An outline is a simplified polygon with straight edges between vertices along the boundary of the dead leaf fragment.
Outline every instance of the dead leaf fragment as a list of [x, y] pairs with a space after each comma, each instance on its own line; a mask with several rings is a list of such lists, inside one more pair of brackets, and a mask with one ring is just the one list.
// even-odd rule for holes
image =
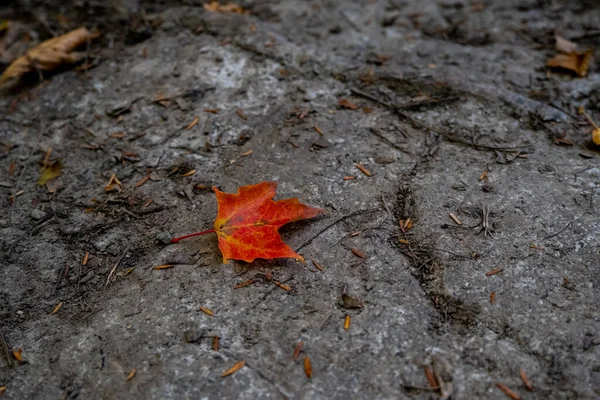
[[531, 391], [533, 390], [533, 386], [524, 369], [521, 368], [519, 372], [520, 377], [527, 390]]
[[213, 339], [212, 348], [214, 351], [218, 351], [219, 349], [219, 344], [220, 340], [219, 336], [214, 336]]
[[312, 368], [311, 363], [307, 355], [304, 358], [304, 370], [307, 377], [310, 378], [312, 377]]
[[2, 396], [5, 392], [7, 390], [7, 386], [0, 386], [0, 396]]
[[238, 5], [232, 3], [226, 4], [220, 4], [219, 1], [213, 1], [203, 5], [204, 9], [210, 12], [232, 13], [243, 14], [249, 14], [249, 11], [245, 9]]
[[86, 28], [79, 28], [68, 33], [48, 40], [28, 51], [22, 56], [16, 59], [4, 72], [0, 77], [0, 86], [11, 79], [17, 79], [30, 72], [41, 71], [48, 71], [53, 70], [62, 65], [76, 62], [80, 60], [80, 56], [76, 54], [72, 53], [76, 48], [99, 36], [98, 34], [89, 32]]
[[423, 367], [425, 375], [431, 388], [438, 388], [439, 386], [435, 377], [430, 367], [426, 365]]
[[557, 51], [561, 53], [567, 54], [574, 53], [577, 49], [577, 45], [573, 42], [566, 39], [560, 35], [559, 34], [555, 34], [555, 46]]
[[359, 169], [362, 173], [368, 177], [371, 177], [372, 175], [373, 174], [362, 165], [363, 164], [358, 163], [355, 165], [357, 169]]
[[546, 63], [547, 67], [567, 70], [576, 73], [580, 77], [586, 77], [593, 53], [593, 49], [589, 49], [582, 52], [575, 52], [568, 54], [559, 54], [549, 59]]
[[243, 111], [244, 110], [238, 109], [235, 110], [236, 114], [242, 119], [245, 120], [249, 119], [248, 118]]
[[235, 285], [234, 288], [234, 289], [238, 289], [252, 284], [253, 282], [254, 284], [254, 280], [250, 279]]
[[12, 354], [14, 358], [18, 363], [22, 363], [23, 361], [22, 352], [22, 348], [18, 348], [18, 349], [12, 351]]
[[366, 257], [365, 253], [360, 250], [356, 248], [351, 248], [352, 253], [356, 255], [357, 257], [365, 259]]
[[521, 398], [519, 394], [513, 391], [505, 385], [501, 383], [497, 383], [496, 386], [507, 396], [511, 399], [514, 400], [520, 400]]
[[121, 191], [124, 187], [124, 185], [117, 179], [115, 174], [112, 174], [108, 182], [103, 189], [107, 192], [116, 191]]
[[89, 258], [89, 252], [86, 252], [83, 258], [82, 263], [83, 266], [86, 266], [88, 262]]
[[245, 362], [246, 361], [242, 360], [238, 362], [230, 368], [224, 372], [223, 371], [222, 377], [225, 377], [230, 375], [236, 372], [245, 366]]
[[54, 162], [47, 164], [43, 170], [37, 182], [37, 186], [43, 186], [48, 182], [60, 176], [63, 166], [62, 162], [59, 160], [54, 161]]
[[323, 132], [322, 131], [318, 126], [314, 126], [314, 129], [319, 135], [323, 136]]
[[323, 271], [324, 271], [324, 269], [322, 265], [318, 263], [315, 259], [311, 257], [311, 260], [313, 264], [318, 270]]
[[186, 177], [194, 175], [196, 172], [196, 170], [194, 169], [192, 170], [191, 170], [187, 172], [180, 176], [185, 177]]
[[449, 215], [454, 222], [458, 225], [462, 225], [462, 223], [455, 214], [451, 213], [449, 213]]
[[346, 99], [340, 99], [339, 101], [339, 105], [343, 108], [354, 110], [358, 109], [358, 106], [355, 104]]
[[200, 310], [206, 314], [207, 315], [213, 317], [211, 316], [215, 316], [214, 315], [213, 311], [205, 307], [200, 307]]
[[60, 309], [63, 305], [63, 302], [59, 302], [61, 303], [57, 304], [51, 313], [51, 315], [56, 314]]
[[275, 280], [273, 280], [273, 283], [280, 288], [286, 291], [291, 291], [292, 289], [291, 287], [287, 285], [282, 283]]
[[196, 116], [192, 122], [188, 125], [187, 125], [185, 129], [188, 130], [192, 129], [199, 121], [200, 120], [198, 116]]
[[486, 278], [487, 277], [492, 276], [499, 273], [503, 271], [503, 269], [501, 268], [494, 268], [494, 269], [485, 273]]
[[161, 265], [153, 267], [153, 269], [158, 270], [169, 269], [174, 267], [174, 265], [170, 264], [164, 264], [162, 265]]
[[303, 341], [299, 341], [295, 347], [292, 358], [295, 360], [299, 357], [300, 352], [302, 351], [303, 345]]
[[348, 330], [350, 326], [351, 318], [348, 314], [347, 316], [346, 314], [344, 324], [344, 329], [347, 330]]
[[494, 291], [492, 291], [490, 295], [490, 303], [493, 304], [495, 303], [496, 297], [496, 292]]
[[132, 369], [130, 373], [128, 375], [126, 379], [126, 381], [131, 381], [136, 374], [136, 369], [134, 369], [136, 368]]
[[592, 138], [593, 142], [597, 145], [600, 145], [600, 128], [597, 128], [592, 131]]
[[146, 176], [139, 180], [135, 185], [136, 187], [140, 187], [146, 183], [150, 178], [149, 174], [148, 176], [147, 174]]

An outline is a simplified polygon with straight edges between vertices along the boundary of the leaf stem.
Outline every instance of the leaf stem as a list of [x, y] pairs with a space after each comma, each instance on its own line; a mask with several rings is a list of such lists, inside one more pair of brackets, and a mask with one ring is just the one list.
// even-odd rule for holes
[[193, 237], [211, 233], [213, 233], [216, 231], [213, 229], [209, 229], [211, 230], [207, 230], [190, 234], [174, 238], [172, 238], [170, 242], [172, 243], [176, 243], [180, 241], [181, 240]]

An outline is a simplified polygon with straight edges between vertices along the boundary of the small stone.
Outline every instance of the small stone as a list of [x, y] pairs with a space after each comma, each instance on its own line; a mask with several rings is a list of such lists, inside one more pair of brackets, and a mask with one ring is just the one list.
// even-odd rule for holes
[[205, 331], [203, 330], [187, 330], [183, 332], [184, 340], [187, 343], [195, 343], [199, 341], [203, 338], [207, 336], [205, 336]]
[[121, 251], [120, 246], [115, 243], [110, 244], [107, 249], [108, 253], [114, 256], [118, 255]]
[[168, 244], [171, 242], [172, 236], [169, 232], [164, 231], [159, 233], [158, 233], [156, 237], [158, 241], [164, 244]]
[[382, 165], [394, 163], [396, 161], [396, 157], [392, 154], [383, 154], [385, 155], [381, 155], [375, 158], [375, 162]]
[[46, 217], [47, 213], [41, 210], [37, 209], [33, 209], [30, 214], [30, 217], [35, 220], [40, 220]]

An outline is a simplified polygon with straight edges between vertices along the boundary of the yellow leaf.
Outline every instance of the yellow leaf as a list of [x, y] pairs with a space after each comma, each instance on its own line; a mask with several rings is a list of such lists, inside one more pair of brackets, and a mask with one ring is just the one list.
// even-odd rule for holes
[[228, 371], [223, 372], [221, 376], [224, 377], [228, 376], [236, 372], [246, 365], [244, 360], [242, 360], [238, 362], [233, 366], [227, 370]]
[[546, 66], [552, 68], [558, 68], [571, 71], [584, 78], [587, 74], [588, 70], [593, 54], [593, 50], [589, 49], [583, 52], [575, 52], [568, 54], [559, 54], [548, 60]]
[[37, 185], [42, 186], [46, 184], [47, 182], [60, 176], [63, 165], [60, 160], [56, 160], [56, 161], [46, 167], [42, 172], [37, 182]]
[[595, 128], [592, 133], [592, 138], [593, 142], [597, 145], [600, 145], [600, 128]]

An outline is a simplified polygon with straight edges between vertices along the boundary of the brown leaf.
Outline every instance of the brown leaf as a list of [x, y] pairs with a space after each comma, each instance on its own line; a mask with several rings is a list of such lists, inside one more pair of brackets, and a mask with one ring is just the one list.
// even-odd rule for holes
[[273, 280], [273, 283], [280, 288], [288, 292], [292, 290], [293, 289], [289, 286], [280, 282]]
[[292, 358], [295, 360], [299, 357], [300, 352], [302, 351], [303, 345], [303, 341], [299, 341], [295, 347]]
[[218, 351], [219, 349], [220, 340], [219, 336], [214, 336], [213, 339], [212, 348], [214, 351]]
[[100, 35], [92, 34], [85, 28], [79, 28], [64, 35], [53, 38], [43, 42], [35, 48], [31, 49], [24, 55], [15, 60], [4, 72], [0, 77], [0, 86], [11, 79], [20, 77], [29, 72], [53, 70], [62, 65], [79, 61], [80, 57], [71, 52], [77, 48]]
[[427, 366], [423, 366], [425, 375], [431, 388], [439, 388], [438, 382], [437, 381], [430, 367], [426, 365]]
[[575, 73], [581, 77], [586, 77], [593, 53], [592, 49], [589, 49], [583, 52], [575, 52], [568, 54], [559, 54], [550, 59], [546, 63], [547, 67], [567, 70]]
[[254, 284], [254, 280], [250, 279], [235, 285], [234, 288], [234, 289], [238, 289], [252, 284], [253, 282]]
[[362, 173], [368, 177], [371, 177], [372, 175], [373, 174], [362, 165], [363, 164], [358, 163], [355, 165], [357, 169], [359, 169]]
[[520, 377], [527, 390], [531, 391], [533, 390], [533, 386], [524, 369], [521, 368], [519, 372]]
[[246, 361], [242, 360], [238, 362], [230, 368], [224, 372], [223, 371], [222, 377], [225, 377], [230, 375], [236, 372], [245, 366], [245, 362]]
[[203, 312], [209, 316], [214, 316], [214, 315], [213, 311], [205, 307], [200, 307], [199, 309]]
[[496, 386], [508, 397], [513, 400], [520, 400], [521, 398], [519, 394], [513, 391], [505, 385], [501, 383], [497, 383]]
[[150, 178], [149, 174], [148, 176], [147, 174], [146, 176], [139, 180], [135, 185], [136, 187], [140, 187], [146, 183]]
[[340, 99], [339, 102], [339, 104], [341, 107], [349, 109], [354, 110], [358, 109], [358, 106], [355, 104], [346, 99]]
[[313, 258], [311, 256], [311, 260], [314, 265], [318, 270], [323, 271], [324, 271], [324, 270], [323, 266], [319, 263]]
[[168, 269], [172, 268], [175, 266], [171, 264], [164, 264], [162, 265], [161, 265], [153, 267], [153, 269], [157, 270]]
[[312, 368], [311, 363], [308, 357], [306, 356], [305, 355], [304, 362], [304, 367], [305, 373], [308, 378], [311, 378], [312, 376]]
[[366, 255], [360, 250], [355, 248], [351, 248], [352, 253], [354, 253], [357, 257], [365, 259], [366, 257]]
[[57, 160], [52, 163], [48, 164], [43, 170], [37, 182], [37, 186], [44, 186], [47, 182], [60, 176], [63, 166], [62, 162], [59, 160]]
[[136, 369], [134, 369], [136, 368], [132, 369], [130, 373], [128, 375], [126, 379], [126, 381], [131, 381], [136, 374]]
[[212, 12], [230, 13], [245, 14], [249, 14], [249, 11], [245, 9], [238, 5], [231, 3], [222, 5], [217, 1], [213, 1], [203, 6], [207, 11]]
[[23, 361], [22, 352], [22, 348], [18, 348], [18, 349], [12, 351], [12, 354], [14, 358], [18, 363], [22, 363]]

